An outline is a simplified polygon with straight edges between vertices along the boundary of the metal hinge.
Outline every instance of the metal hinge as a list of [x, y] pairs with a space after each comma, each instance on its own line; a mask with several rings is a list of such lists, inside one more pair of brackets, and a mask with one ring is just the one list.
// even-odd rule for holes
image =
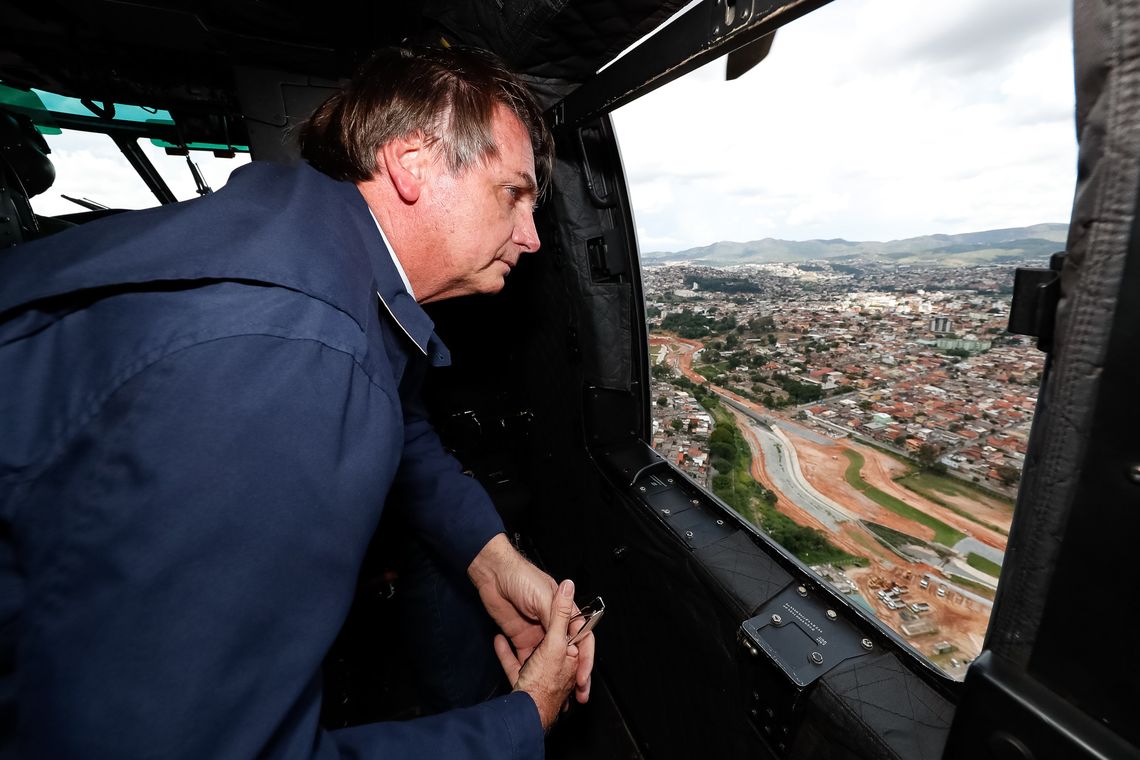
[[1048, 352], [1052, 349], [1057, 307], [1062, 294], [1060, 273], [1065, 259], [1065, 252], [1052, 254], [1049, 268], [1022, 267], [1016, 269], [1013, 295], [1010, 310], [1008, 329], [1009, 333], [1037, 337], [1037, 349]]

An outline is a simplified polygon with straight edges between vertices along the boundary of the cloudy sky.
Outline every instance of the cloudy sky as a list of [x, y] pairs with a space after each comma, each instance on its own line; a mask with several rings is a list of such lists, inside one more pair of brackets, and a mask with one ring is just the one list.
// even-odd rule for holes
[[944, 3], [910, 0], [838, 0], [779, 31], [769, 58], [737, 81], [724, 82], [724, 60], [708, 65], [617, 111], [614, 117], [629, 182], [642, 251], [679, 250], [722, 240], [844, 238], [851, 240], [888, 240], [933, 233], [952, 233], [1068, 220], [1076, 166], [1070, 0], [958, 0]]
[[[69, 131], [59, 135], [50, 135], [46, 137], [52, 152], [50, 156], [57, 173], [56, 181], [50, 189], [32, 201], [37, 214], [51, 215], [83, 211], [80, 207], [61, 197], [63, 193], [72, 197], [87, 198], [114, 208], [143, 208], [157, 205], [157, 201], [107, 135]], [[197, 197], [192, 176], [184, 157], [169, 156], [146, 140], [139, 143], [179, 201]], [[217, 159], [210, 153], [196, 152], [193, 157], [208, 184], [214, 189], [222, 187], [233, 169], [248, 162], [248, 155], [240, 154], [233, 159]]]
[[[959, 0], [937, 3], [926, 0], [837, 0], [780, 31], [769, 58], [734, 83], [723, 81], [724, 61], [717, 61], [619, 110], [614, 116], [631, 191], [642, 251], [679, 250], [722, 240], [844, 238], [852, 240], [887, 240], [939, 232], [952, 233], [1068, 220], [1076, 165], [1069, 0]], [[35, 204], [42, 214], [76, 211], [58, 192], [90, 197], [115, 207], [143, 207], [155, 202], [105, 136], [74, 134], [50, 138], [59, 175], [56, 186]], [[184, 159], [169, 157], [156, 148], [149, 151], [179, 199], [194, 196]], [[217, 189], [244, 158], [224, 160], [196, 156], [210, 184]]]

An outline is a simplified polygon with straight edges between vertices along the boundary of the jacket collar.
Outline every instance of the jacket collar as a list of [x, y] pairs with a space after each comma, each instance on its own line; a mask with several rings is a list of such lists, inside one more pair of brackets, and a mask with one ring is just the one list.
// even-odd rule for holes
[[358, 196], [374, 226], [375, 234], [368, 247], [375, 280], [377, 296], [382, 307], [433, 366], [445, 366], [451, 363], [448, 349], [434, 333], [434, 323], [408, 291], [394, 260], [395, 253], [389, 248], [375, 218], [367, 208], [367, 204], [358, 192]]

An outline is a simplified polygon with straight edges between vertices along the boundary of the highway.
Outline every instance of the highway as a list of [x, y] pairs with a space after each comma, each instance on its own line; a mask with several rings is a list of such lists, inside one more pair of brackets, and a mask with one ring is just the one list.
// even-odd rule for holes
[[821, 495], [804, 480], [797, 463], [790, 456], [794, 450], [784, 439], [764, 425], [756, 422], [749, 416], [746, 422], [760, 444], [765, 468], [774, 485], [794, 504], [808, 512], [822, 523], [830, 532], [838, 532], [840, 524], [851, 519], [850, 515]]

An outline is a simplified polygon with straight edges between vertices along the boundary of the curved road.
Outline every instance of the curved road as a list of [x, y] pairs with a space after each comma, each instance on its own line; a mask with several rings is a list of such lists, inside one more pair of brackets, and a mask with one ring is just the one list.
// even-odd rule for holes
[[827, 527], [828, 531], [839, 532], [839, 524], [849, 521], [850, 517], [822, 498], [803, 480], [802, 474], [796, 472], [797, 466], [789, 457], [788, 445], [767, 427], [749, 418], [747, 424], [760, 444], [765, 469], [778, 490], [797, 506], [808, 512]]

